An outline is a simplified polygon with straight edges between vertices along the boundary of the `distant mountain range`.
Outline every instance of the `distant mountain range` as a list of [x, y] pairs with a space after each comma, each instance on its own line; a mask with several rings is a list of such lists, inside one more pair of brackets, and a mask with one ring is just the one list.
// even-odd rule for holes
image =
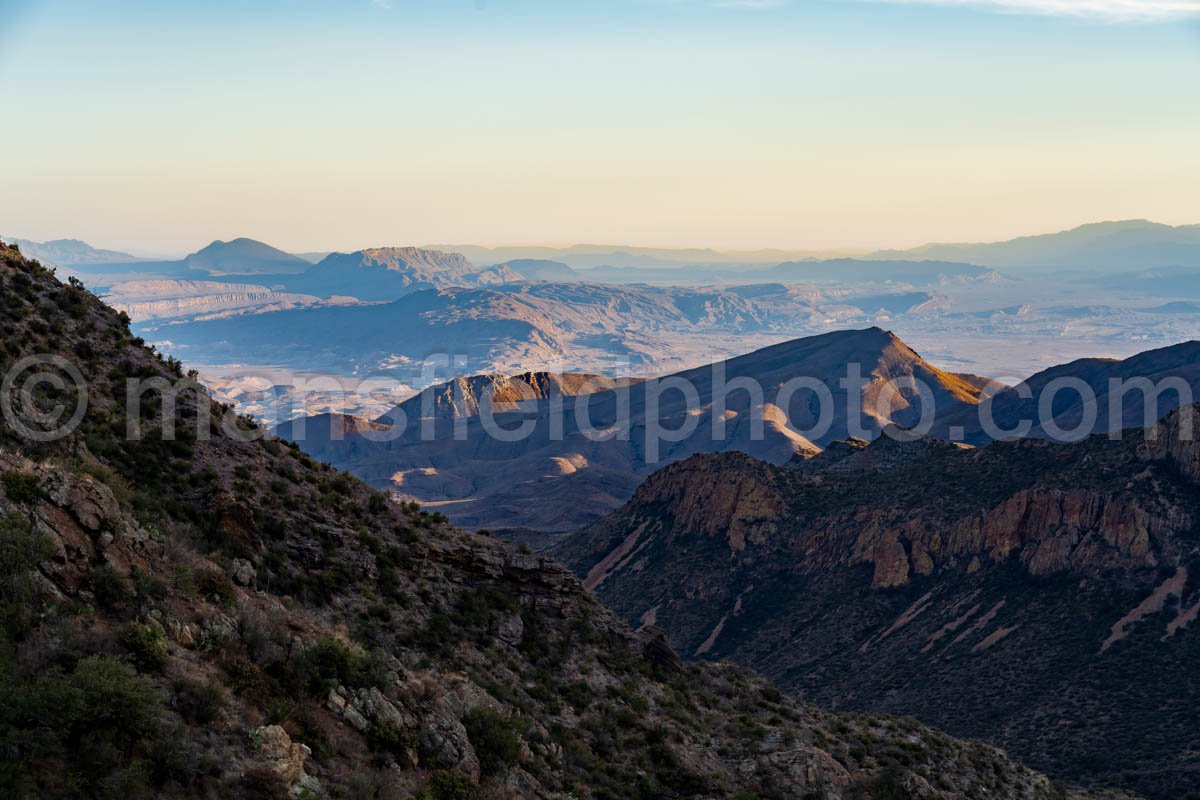
[[[282, 311], [199, 321], [191, 319], [141, 326], [145, 335], [169, 342], [192, 360], [215, 364], [243, 360], [247, 352], [268, 363], [300, 369], [389, 370], [409, 383], [415, 382], [430, 359], [455, 362], [453, 373], [438, 372], [438, 381], [473, 373], [555, 370], [556, 366], [624, 374], [646, 374], [709, 360], [747, 342], [775, 342], [835, 320], [868, 322], [939, 304], [940, 297], [930, 292], [826, 291], [811, 286], [775, 284], [723, 288], [628, 286], [581, 283], [520, 282], [487, 287], [423, 289], [384, 304]], [[384, 295], [412, 288], [413, 271], [365, 268], [377, 277], [358, 278]], [[319, 295], [305, 274], [283, 284], [294, 293]], [[331, 270], [331, 280], [346, 269]]]
[[584, 274], [561, 262], [543, 259], [516, 259], [497, 265], [514, 273], [527, 280], [541, 280], [561, 282], [568, 281], [582, 280]]
[[461, 252], [478, 263], [494, 263], [518, 259], [545, 259], [557, 261], [577, 269], [634, 267], [652, 270], [656, 279], [667, 279], [666, 270], [702, 266], [720, 272], [720, 266], [752, 268], [792, 261], [882, 260], [963, 262], [982, 267], [998, 269], [1102, 269], [1108, 271], [1136, 270], [1175, 266], [1200, 267], [1200, 225], [1169, 226], [1142, 220], [1090, 223], [1067, 231], [1029, 236], [993, 243], [935, 243], [909, 249], [883, 250], [871, 253], [863, 251], [797, 251], [777, 250], [733, 251], [625, 247], [605, 245], [579, 245], [564, 247], [504, 247], [490, 248], [442, 245], [438, 248]]
[[421, 290], [496, 284], [522, 280], [518, 274], [501, 268], [480, 269], [460, 254], [406, 247], [372, 248], [348, 254], [333, 253], [314, 265], [308, 265], [302, 275], [273, 277], [290, 290], [326, 297], [333, 295], [350, 295], [366, 301], [391, 301]]
[[677, 269], [685, 266], [708, 265], [770, 265], [790, 260], [838, 258], [864, 251], [846, 250], [790, 250], [786, 249], [720, 250], [709, 248], [663, 248], [597, 244], [580, 244], [564, 246], [509, 246], [487, 247], [472, 245], [436, 244], [429, 248], [461, 253], [478, 264], [493, 264], [519, 260], [554, 260], [577, 269], [587, 269], [612, 266]]
[[721, 262], [687, 268], [636, 266], [627, 261], [578, 269], [559, 261], [540, 259], [517, 259], [480, 267], [459, 252], [405, 247], [372, 248], [350, 253], [331, 253], [315, 261], [286, 253], [261, 242], [243, 238], [227, 242], [217, 241], [179, 261], [139, 261], [124, 264], [118, 255], [92, 263], [73, 263], [73, 267], [86, 276], [91, 275], [106, 286], [120, 281], [122, 268], [129, 273], [126, 279], [153, 277], [196, 280], [211, 279], [261, 283], [272, 288], [322, 297], [351, 296], [367, 301], [389, 301], [421, 289], [495, 285], [528, 280], [564, 282], [649, 283], [664, 285], [721, 285], [763, 282], [871, 283], [933, 286], [946, 279], [985, 278], [990, 270], [959, 262], [844, 259], [795, 261], [739, 265]]
[[[694, 248], [659, 248], [601, 245], [483, 247], [474, 245], [434, 245], [424, 249], [457, 254], [476, 265], [507, 265], [521, 275], [520, 264], [527, 270], [554, 269], [554, 276], [543, 274], [534, 279], [565, 280], [572, 274], [565, 270], [591, 271], [590, 280], [620, 279], [626, 269], [640, 269], [646, 278], [692, 282], [698, 266], [705, 280], [721, 275], [758, 274], [762, 269], [784, 264], [803, 273], [803, 264], [825, 262], [829, 268], [861, 261], [894, 261], [901, 272], [913, 268], [907, 262], [936, 261], [994, 269], [1100, 269], [1108, 272], [1135, 271], [1172, 267], [1200, 268], [1200, 225], [1169, 226], [1144, 220], [1090, 223], [1069, 230], [987, 243], [933, 243], [914, 248], [874, 251], [814, 251], [771, 249], [741, 251]], [[337, 254], [319, 253], [290, 254], [253, 239], [241, 238], [226, 242], [219, 240], [178, 262], [158, 261], [160, 265], [174, 264], [217, 274], [284, 274], [302, 272], [306, 266]], [[33, 256], [60, 265], [91, 265], [135, 262], [139, 260], [125, 253], [96, 249], [78, 240], [62, 239], [41, 243], [11, 238]], [[813, 276], [797, 275], [795, 279], [822, 280]], [[884, 279], [898, 279], [885, 273]]]
[[30, 257], [54, 266], [68, 266], [79, 264], [124, 263], [139, 261], [135, 256], [122, 252], [95, 248], [85, 242], [74, 239], [59, 239], [42, 242], [38, 242], [18, 238], [0, 237], [6, 241], [21, 247], [22, 253]]
[[1142, 220], [1087, 224], [1064, 232], [1022, 237], [1006, 241], [982, 244], [930, 244], [907, 250], [888, 250], [873, 254], [871, 258], [894, 259], [933, 259], [963, 261], [978, 265], [1003, 269], [1085, 269], [1111, 271], [1139, 270], [1161, 267], [1200, 267], [1200, 225], [1169, 226]]
[[923, 260], [897, 260], [832, 259], [819, 261], [795, 261], [782, 263], [763, 273], [752, 272], [748, 277], [760, 277], [778, 281], [807, 281], [849, 283], [876, 283], [901, 282], [923, 286], [932, 285], [949, 278], [980, 278], [989, 274], [988, 270], [973, 264], [950, 261]]

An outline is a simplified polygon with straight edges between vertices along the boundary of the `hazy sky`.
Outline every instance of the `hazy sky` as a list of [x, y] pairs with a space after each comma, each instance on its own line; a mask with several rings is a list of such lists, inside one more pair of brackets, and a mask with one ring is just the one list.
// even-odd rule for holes
[[164, 2], [0, 0], [0, 232], [35, 239], [74, 235], [101, 246], [184, 253], [217, 238], [252, 236], [292, 250], [421, 243], [621, 242], [630, 244], [813, 248], [918, 244], [930, 240], [995, 239], [1104, 219], [1143, 217], [1171, 223], [1200, 222], [1200, 0], [980, 0], [913, 2], [854, 0], [555, 0], [288, 0]]

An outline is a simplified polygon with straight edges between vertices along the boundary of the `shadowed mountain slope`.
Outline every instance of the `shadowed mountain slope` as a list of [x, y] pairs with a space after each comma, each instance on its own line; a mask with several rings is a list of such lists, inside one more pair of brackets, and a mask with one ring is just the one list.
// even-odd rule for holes
[[[1026, 423], [1028, 435], [1070, 441], [1091, 434], [1149, 425], [1180, 405], [1200, 398], [1200, 342], [1191, 341], [1138, 354], [1123, 360], [1093, 358], [1081, 359], [1045, 370], [1024, 381], [1023, 386], [1003, 389], [984, 402], [981, 408], [969, 410], [959, 409], [940, 414], [932, 435], [978, 444], [992, 440], [982, 423], [990, 416], [1002, 438]], [[951, 435], [951, 428], [959, 428], [962, 435]]]
[[516, 259], [497, 265], [494, 269], [504, 268], [528, 280], [565, 281], [582, 280], [584, 275], [566, 264], [557, 261], [541, 259]]
[[[833, 333], [791, 341], [723, 362], [678, 373], [657, 382], [631, 384], [602, 391], [595, 385], [582, 387], [588, 395], [556, 404], [535, 392], [516, 410], [500, 407], [485, 418], [475, 412], [452, 421], [441, 417], [432, 425], [417, 425], [413, 413], [424, 415], [415, 399], [405, 409], [406, 428], [382, 437], [351, 432], [338, 442], [324, 441], [320, 424], [296, 440], [307, 451], [325, 456], [379, 488], [388, 488], [437, 506], [459, 524], [491, 528], [570, 529], [622, 504], [641, 480], [663, 464], [699, 453], [738, 450], [779, 465], [857, 430], [871, 435], [888, 423], [912, 424], [921, 416], [921, 397], [903, 390], [909, 377], [928, 384], [937, 409], [966, 407], [979, 401], [982, 379], [939, 371], [890, 333], [874, 328]], [[862, 386], [849, 391], [841, 385], [849, 365], [855, 365], [862, 377]], [[448, 384], [434, 391], [439, 396], [461, 395], [466, 384]], [[478, 410], [481, 398], [473, 388], [461, 403]], [[893, 396], [882, 387], [892, 380], [901, 388]], [[761, 396], [744, 388], [746, 380], [761, 388]], [[821, 413], [820, 391], [828, 391], [829, 401]], [[790, 383], [800, 378], [810, 381], [806, 386]], [[281, 435], [295, 435], [289, 427]]]
[[333, 253], [308, 269], [303, 276], [287, 279], [285, 284], [289, 290], [325, 296], [350, 294], [362, 300], [377, 301], [392, 301], [412, 292], [472, 284], [481, 270], [460, 254], [409, 247], [385, 247], [367, 249], [348, 254]]

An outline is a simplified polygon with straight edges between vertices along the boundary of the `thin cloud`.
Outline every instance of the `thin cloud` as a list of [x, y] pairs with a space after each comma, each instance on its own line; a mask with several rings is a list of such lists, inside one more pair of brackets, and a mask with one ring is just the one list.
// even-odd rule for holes
[[887, 0], [895, 3], [953, 6], [970, 6], [993, 9], [1001, 12], [1096, 18], [1114, 21], [1156, 21], [1200, 16], [1200, 0]]
[[708, 4], [715, 7], [722, 8], [757, 10], [765, 10], [775, 8], [784, 5], [785, 0], [713, 0]]
[[[895, 4], [975, 7], [1006, 13], [1088, 18], [1117, 22], [1151, 22], [1200, 17], [1200, 0], [873, 0]], [[662, 0], [673, 5], [705, 5], [711, 7], [757, 11], [768, 10], [794, 4], [799, 0]], [[840, 0], [848, 3], [857, 0]]]
[[775, 9], [789, 4], [790, 0], [658, 0], [666, 5], [681, 6], [693, 6], [726, 9], [754, 11], [761, 11]]

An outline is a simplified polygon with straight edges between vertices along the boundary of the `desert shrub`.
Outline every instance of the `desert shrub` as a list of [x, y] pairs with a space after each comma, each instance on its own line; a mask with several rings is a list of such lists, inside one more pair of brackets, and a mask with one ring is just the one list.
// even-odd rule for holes
[[155, 623], [143, 624], [134, 622], [126, 626], [120, 637], [120, 643], [129, 651], [131, 660], [140, 671], [156, 671], [161, 669], [165, 663], [167, 655], [167, 641], [163, 629]]
[[248, 658], [240, 655], [230, 655], [222, 661], [222, 667], [228, 677], [227, 684], [233, 691], [260, 706], [266, 706], [284, 693], [279, 683]]
[[218, 602], [226, 604], [232, 603], [235, 593], [233, 582], [225, 572], [214, 569], [203, 569], [193, 574], [196, 589], [201, 595], [212, 598]]
[[0, 675], [0, 794], [6, 797], [23, 797], [22, 787], [35, 782], [41, 796], [111, 797], [114, 790], [127, 797], [148, 796], [149, 766], [131, 756], [137, 745], [151, 742], [158, 732], [157, 712], [162, 699], [157, 688], [127, 665], [108, 656], [93, 656], [79, 661], [69, 673], [55, 668], [24, 678], [7, 671]]
[[8, 499], [15, 503], [26, 504], [36, 501], [44, 496], [40, 480], [36, 475], [13, 471], [3, 473], [0, 479]]
[[27, 602], [34, 589], [32, 574], [39, 564], [52, 557], [54, 550], [49, 538], [32, 530], [29, 521], [21, 515], [13, 513], [0, 517], [0, 604]]
[[131, 571], [131, 577], [134, 592], [139, 600], [146, 601], [153, 599], [163, 599], [169, 594], [169, 588], [165, 580], [158, 576], [153, 575], [134, 565]]
[[181, 714], [190, 721], [205, 724], [210, 723], [218, 717], [227, 700], [227, 692], [221, 684], [213, 679], [205, 682], [187, 681], [175, 687], [176, 704]]
[[457, 770], [437, 771], [432, 774], [427, 785], [418, 793], [417, 800], [483, 800], [484, 796], [480, 787], [465, 774]]
[[357, 688], [382, 685], [385, 681], [386, 667], [376, 655], [365, 653], [332, 637], [322, 637], [304, 652], [299, 665], [307, 680], [309, 690], [322, 695], [339, 685]]
[[308, 712], [301, 710], [296, 713], [289, 724], [289, 730], [293, 739], [306, 745], [312, 750], [313, 756], [318, 762], [327, 761], [335, 755], [335, 750], [327, 734], [315, 716]]
[[463, 720], [470, 742], [478, 757], [483, 774], [492, 775], [500, 773], [516, 763], [520, 754], [520, 741], [513, 721], [504, 713], [492, 709], [478, 708], [467, 713]]
[[275, 800], [289, 796], [289, 786], [278, 773], [266, 766], [259, 765], [249, 768], [243, 774], [236, 795], [244, 800]]
[[883, 770], [877, 779], [875, 787], [871, 796], [871, 800], [899, 800], [906, 796], [901, 785], [899, 770], [894, 765], [888, 764]]
[[220, 648], [229, 639], [229, 631], [224, 627], [215, 623], [209, 623], [204, 626], [195, 641], [194, 648], [201, 652], [211, 652]]
[[368, 729], [368, 737], [373, 749], [390, 753], [400, 757], [417, 749], [419, 744], [416, 734], [412, 731], [392, 723], [375, 723]]
[[105, 608], [113, 609], [121, 607], [133, 598], [133, 590], [121, 576], [109, 564], [103, 564], [93, 569], [91, 574], [92, 590], [98, 603]]
[[193, 594], [196, 590], [196, 585], [195, 572], [192, 567], [186, 564], [177, 564], [174, 569], [173, 582], [175, 589], [182, 594], [187, 595]]
[[453, 612], [448, 615], [439, 611], [432, 614], [424, 630], [417, 632], [413, 640], [416, 645], [427, 651], [440, 656], [448, 655], [458, 641], [469, 639], [480, 645], [487, 645], [494, 636], [497, 623], [506, 614], [518, 613], [521, 609], [517, 600], [504, 587], [490, 586], [478, 586], [461, 596]]

